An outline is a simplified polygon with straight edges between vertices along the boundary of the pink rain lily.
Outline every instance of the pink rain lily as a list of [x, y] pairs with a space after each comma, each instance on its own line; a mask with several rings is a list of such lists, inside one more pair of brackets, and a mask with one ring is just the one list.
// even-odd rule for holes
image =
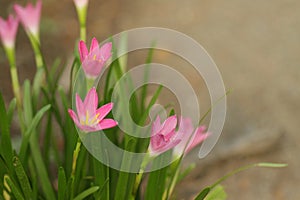
[[177, 119], [175, 115], [168, 118], [161, 124], [159, 115], [153, 123], [152, 128], [150, 142], [149, 149], [150, 155], [157, 155], [162, 153], [176, 146], [181, 140], [176, 138], [175, 134], [176, 134], [175, 130], [177, 123]]
[[93, 79], [97, 78], [100, 74], [104, 65], [105, 65], [106, 61], [110, 58], [112, 54], [111, 51], [112, 47], [112, 43], [110, 42], [105, 44], [100, 48], [99, 49], [99, 44], [95, 37], [94, 39], [93, 37], [91, 44], [89, 52], [84, 41], [80, 41], [78, 47], [79, 48], [80, 60], [81, 60], [83, 69], [87, 77]]
[[23, 7], [17, 4], [14, 5], [14, 9], [20, 20], [26, 31], [27, 32], [32, 34], [36, 37], [38, 37], [39, 33], [39, 28], [41, 12], [42, 5], [42, 1], [40, 0], [38, 0], [35, 7], [30, 3], [28, 3], [26, 7]]
[[194, 132], [194, 127], [190, 118], [185, 118], [181, 117], [179, 128], [176, 134], [176, 138], [180, 138], [181, 142], [174, 148], [174, 154], [177, 156], [183, 155], [181, 154], [190, 152], [190, 151], [195, 147], [205, 140], [209, 135], [206, 131], [206, 127], [204, 126], [198, 126]]
[[87, 6], [88, 2], [88, 0], [74, 0], [74, 3], [77, 8], [80, 9], [86, 6]]
[[0, 37], [5, 48], [14, 48], [15, 44], [15, 42], [18, 26], [18, 22], [19, 22], [18, 18], [13, 16], [14, 15], [9, 15], [7, 21], [6, 21], [0, 17]]
[[116, 121], [112, 119], [104, 119], [104, 118], [111, 110], [113, 106], [113, 103], [108, 103], [97, 109], [98, 103], [98, 96], [95, 88], [93, 87], [88, 93], [83, 102], [78, 94], [76, 94], [76, 102], [77, 116], [76, 114], [73, 110], [69, 109], [68, 111], [71, 117], [79, 129], [80, 129], [85, 132], [93, 132], [113, 127], [117, 125]]

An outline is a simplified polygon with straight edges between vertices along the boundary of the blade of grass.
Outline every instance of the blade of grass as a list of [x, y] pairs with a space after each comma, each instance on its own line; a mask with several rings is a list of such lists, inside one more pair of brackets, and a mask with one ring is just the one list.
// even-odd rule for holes
[[[144, 79], [144, 83], [148, 83], [149, 73], [150, 67], [150, 63], [152, 62], [154, 50], [155, 43], [153, 41], [152, 48], [149, 49], [147, 57], [146, 62], [147, 65], [145, 66]], [[145, 109], [145, 101], [147, 93], [147, 90], [148, 84], [146, 84], [142, 86], [141, 97], [141, 102], [140, 107], [141, 113], [143, 113]]]
[[32, 135], [34, 135], [35, 130], [39, 123], [46, 111], [48, 111], [50, 109], [51, 105], [46, 105], [41, 109], [39, 110], [31, 122], [25, 133], [24, 138], [23, 138], [20, 150], [20, 158], [22, 162], [23, 163], [26, 157], [27, 147], [28, 149], [28, 144]]
[[8, 125], [10, 126], [12, 121], [14, 112], [16, 107], [16, 104], [17, 102], [15, 97], [10, 103], [8, 108], [7, 113]]
[[5, 174], [4, 179], [10, 188], [12, 193], [16, 199], [17, 200], [24, 200], [24, 199], [21, 193], [14, 183], [13, 182], [7, 174], [6, 176]]
[[1, 118], [0, 122], [1, 140], [1, 151], [2, 155], [4, 158], [7, 165], [12, 172], [12, 161], [13, 153], [11, 140], [9, 128], [8, 119], [5, 106], [4, 100], [1, 93], [0, 94], [0, 114]]
[[92, 187], [91, 187], [84, 191], [74, 198], [74, 200], [81, 200], [85, 199], [85, 198], [99, 190], [100, 187], [98, 186], [94, 186]]
[[20, 161], [18, 157], [14, 157], [13, 159], [13, 163], [18, 180], [21, 187], [21, 189], [24, 195], [25, 199], [33, 199], [31, 186], [30, 185], [29, 180]]
[[[127, 187], [128, 185], [128, 180], [130, 176], [130, 173], [120, 171], [119, 174], [118, 182], [116, 188], [115, 200], [126, 199], [128, 199], [128, 197], [131, 192], [131, 189], [129, 192]], [[133, 161], [132, 162], [132, 158], [130, 155], [129, 156], [125, 150], [124, 153], [122, 163], [122, 167], [120, 167], [124, 169], [124, 168], [128, 169]], [[133, 151], [135, 147], [136, 141], [134, 138], [130, 138], [132, 139], [129, 139], [126, 145], [126, 148], [124, 148], [128, 151]]]
[[58, 200], [64, 200], [65, 198], [65, 193], [67, 185], [65, 172], [63, 168], [64, 167], [59, 167], [58, 176]]
[[145, 200], [149, 200], [164, 199], [163, 197], [165, 190], [165, 183], [167, 176], [167, 171], [169, 167], [170, 166], [166, 166], [164, 167], [159, 169], [159, 167], [160, 167], [165, 163], [169, 161], [172, 155], [172, 151], [170, 150], [166, 152], [157, 157], [153, 162], [153, 166], [154, 168], [158, 168], [158, 170], [157, 170], [150, 172], [149, 176], [148, 183], [145, 194]]

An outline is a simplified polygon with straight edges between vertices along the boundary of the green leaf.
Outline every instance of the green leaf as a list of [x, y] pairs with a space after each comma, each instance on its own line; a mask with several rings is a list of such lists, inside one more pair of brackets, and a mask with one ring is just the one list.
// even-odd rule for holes
[[197, 200], [204, 200], [204, 199], [209, 193], [211, 189], [212, 188], [208, 187], [204, 189], [197, 195], [198, 196], [194, 199]]
[[0, 122], [1, 140], [1, 153], [4, 158], [6, 163], [9, 167], [11, 170], [12, 166], [12, 161], [13, 153], [11, 140], [9, 128], [8, 119], [5, 106], [4, 100], [1, 93], [0, 94], [0, 118], [1, 116]]
[[226, 192], [225, 192], [223, 187], [221, 185], [217, 185], [214, 189], [210, 191], [208, 195], [205, 198], [205, 200], [224, 200], [228, 197], [227, 196]]
[[15, 108], [16, 108], [16, 104], [17, 102], [15, 97], [10, 103], [7, 111], [8, 124], [10, 125], [12, 121], [13, 116]]
[[[131, 189], [129, 188], [128, 187], [129, 183], [129, 179], [133, 174], [121, 171], [119, 174], [118, 182], [116, 188], [115, 200], [126, 199], [128, 199], [129, 194], [131, 193]], [[125, 149], [128, 151], [124, 151], [124, 153], [122, 163], [122, 168], [128, 169], [133, 162], [132, 157], [131, 155], [126, 152], [129, 151], [133, 151], [135, 147], [136, 143], [136, 139], [132, 138], [127, 141]]]
[[154, 105], [158, 98], [160, 94], [162, 89], [163, 89], [163, 86], [161, 85], [159, 85], [158, 89], [156, 91], [150, 101], [146, 109], [141, 118], [139, 122], [140, 125], [144, 124], [148, 116], [148, 114], [152, 106]]
[[65, 198], [65, 193], [67, 185], [65, 172], [63, 168], [64, 167], [59, 167], [58, 176], [58, 200], [64, 200]]
[[50, 109], [51, 105], [46, 105], [41, 109], [39, 110], [31, 122], [25, 133], [24, 137], [22, 141], [20, 152], [20, 157], [21, 161], [24, 161], [26, 154], [28, 146], [29, 141], [32, 134], [36, 128], [39, 123], [41, 119], [47, 110], [48, 111]]
[[99, 190], [99, 186], [94, 186], [84, 191], [74, 198], [74, 200], [82, 200], [88, 196]]
[[170, 150], [155, 158], [153, 162], [153, 168], [158, 168], [159, 170], [154, 171], [150, 172], [149, 176], [148, 183], [145, 194], [145, 200], [149, 200], [166, 199], [162, 197], [164, 197], [164, 193], [166, 190], [166, 185], [167, 173], [169, 166], [164, 166], [166, 167], [160, 168], [160, 167], [165, 165], [165, 163], [169, 163], [172, 156], [172, 150]]
[[145, 106], [145, 101], [147, 93], [148, 84], [147, 84], [148, 82], [150, 66], [150, 64], [152, 61], [154, 51], [154, 47], [155, 45], [153, 42], [152, 46], [153, 47], [149, 49], [147, 57], [146, 62], [147, 65], [145, 66], [144, 79], [144, 83], [146, 83], [146, 84], [142, 86], [141, 97], [141, 108], [140, 108], [142, 113], [144, 112]]
[[33, 194], [32, 191], [29, 181], [29, 180], [20, 161], [18, 157], [14, 157], [13, 159], [13, 163], [18, 180], [22, 190], [25, 197], [25, 199], [33, 199], [32, 194]]
[[4, 181], [6, 181], [6, 182], [10, 188], [12, 193], [17, 200], [24, 200], [24, 199], [21, 193], [13, 182], [8, 175], [5, 175], [4, 177]]
[[278, 168], [287, 167], [288, 165], [289, 164], [279, 163], [258, 163], [257, 166], [259, 167], [263, 167]]
[[25, 80], [24, 83], [24, 95], [23, 99], [24, 111], [24, 117], [26, 126], [28, 127], [31, 121], [33, 116], [32, 111], [32, 97], [31, 93], [30, 84], [29, 80]]

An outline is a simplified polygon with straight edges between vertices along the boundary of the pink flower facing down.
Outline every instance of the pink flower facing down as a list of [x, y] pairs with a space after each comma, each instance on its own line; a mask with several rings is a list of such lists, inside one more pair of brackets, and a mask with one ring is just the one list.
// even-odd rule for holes
[[174, 148], [174, 153], [177, 157], [178, 156], [182, 155], [183, 153], [187, 153], [189, 152], [195, 147], [205, 140], [209, 135], [206, 131], [206, 127], [204, 126], [198, 126], [194, 132], [194, 127], [190, 118], [185, 118], [181, 117], [180, 122], [179, 128], [176, 134], [176, 138], [180, 138], [181, 142]]
[[19, 22], [18, 18], [13, 16], [14, 15], [9, 15], [7, 20], [6, 21], [0, 17], [0, 36], [4, 47], [9, 48], [14, 48], [15, 44], [15, 42], [18, 26], [18, 22]]
[[104, 65], [105, 65], [106, 61], [110, 58], [112, 54], [111, 51], [112, 47], [112, 43], [110, 42], [105, 44], [100, 48], [99, 49], [99, 44], [95, 37], [94, 39], [93, 37], [91, 44], [89, 52], [84, 41], [80, 41], [78, 47], [79, 48], [80, 60], [81, 60], [83, 69], [87, 77], [93, 79], [97, 78], [100, 74]]
[[168, 118], [161, 124], [159, 115], [153, 123], [150, 141], [149, 150], [150, 155], [157, 155], [162, 153], [176, 146], [181, 140], [174, 135], [176, 134], [175, 130], [177, 123], [177, 119], [175, 115]]
[[113, 103], [109, 103], [97, 109], [98, 103], [98, 98], [97, 93], [95, 88], [92, 88], [88, 93], [83, 102], [78, 94], [76, 94], [76, 102], [77, 116], [76, 114], [73, 110], [69, 109], [68, 111], [71, 117], [75, 123], [78, 127], [80, 129], [85, 132], [93, 132], [113, 127], [117, 125], [117, 122], [112, 119], [104, 119], [104, 118], [111, 110], [113, 106]]
[[42, 1], [40, 0], [38, 0], [35, 7], [30, 3], [28, 3], [26, 7], [23, 7], [17, 4], [14, 5], [14, 9], [20, 20], [26, 31], [32, 34], [36, 37], [38, 37], [39, 33], [39, 28], [41, 12], [42, 5]]

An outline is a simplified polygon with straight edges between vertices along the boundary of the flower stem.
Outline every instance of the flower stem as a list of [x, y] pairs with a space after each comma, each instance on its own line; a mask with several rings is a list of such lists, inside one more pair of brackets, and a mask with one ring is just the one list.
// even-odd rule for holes
[[78, 18], [80, 26], [80, 39], [85, 42], [86, 42], [86, 24], [87, 8], [88, 6], [87, 5], [82, 7], [77, 7], [76, 9], [78, 16]]
[[16, 67], [15, 53], [15, 49], [13, 48], [5, 48], [5, 50], [10, 66], [10, 71], [12, 82], [13, 92], [17, 102], [18, 115], [20, 122], [21, 129], [22, 133], [24, 132], [25, 128], [25, 127], [22, 115], [22, 103], [20, 86], [19, 81], [18, 75]]
[[136, 197], [136, 194], [142, 179], [144, 172], [145, 169], [148, 164], [151, 160], [151, 157], [149, 157], [149, 154], [146, 154], [141, 165], [139, 173], [137, 174], [135, 182], [132, 193], [132, 197]]
[[71, 190], [70, 194], [71, 198], [69, 199], [73, 199], [74, 191], [74, 184], [75, 176], [77, 161], [80, 150], [81, 145], [81, 141], [79, 137], [78, 138], [77, 143], [75, 149], [73, 153], [73, 160], [72, 165], [71, 178], [70, 176], [71, 182]]

